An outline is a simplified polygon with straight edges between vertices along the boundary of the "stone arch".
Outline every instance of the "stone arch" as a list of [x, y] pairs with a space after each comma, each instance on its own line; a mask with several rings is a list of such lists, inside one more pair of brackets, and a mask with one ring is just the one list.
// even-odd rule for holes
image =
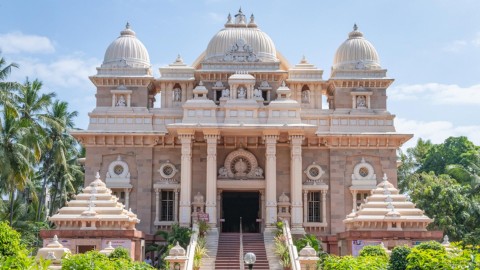
[[219, 169], [219, 178], [242, 179], [263, 179], [263, 168], [259, 167], [258, 162], [255, 156], [249, 151], [245, 149], [241, 148], [236, 150], [229, 153], [225, 159], [223, 167]]

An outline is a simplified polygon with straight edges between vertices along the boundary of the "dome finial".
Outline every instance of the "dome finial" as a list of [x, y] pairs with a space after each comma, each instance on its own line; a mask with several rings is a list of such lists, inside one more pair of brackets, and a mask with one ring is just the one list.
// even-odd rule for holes
[[356, 23], [354, 23], [353, 30], [356, 31], [358, 30], [358, 27]]
[[239, 8], [239, 11], [238, 11], [240, 15], [242, 12], [241, 5]]
[[125, 28], [128, 29], [130, 29], [130, 23], [127, 21]]
[[227, 23], [232, 23], [232, 18], [230, 12], [227, 17]]

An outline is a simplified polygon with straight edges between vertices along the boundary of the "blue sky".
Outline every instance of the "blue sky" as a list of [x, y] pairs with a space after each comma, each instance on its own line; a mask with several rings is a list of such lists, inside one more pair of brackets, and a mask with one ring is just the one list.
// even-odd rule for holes
[[72, 1], [50, 0], [1, 1], [2, 21], [0, 25], [0, 48], [7, 61], [19, 63], [21, 67], [13, 72], [11, 79], [23, 81], [26, 76], [44, 81], [44, 91], [56, 91], [59, 99], [68, 101], [72, 109], [79, 111], [79, 116], [76, 122], [78, 127], [86, 129], [88, 120], [87, 114], [95, 105], [95, 87], [87, 77], [96, 73], [95, 67], [101, 64], [106, 48], [118, 35], [128, 21], [148, 50], [155, 75], [158, 76], [158, 68], [174, 61], [177, 54], [181, 54], [186, 63], [191, 64], [205, 49], [211, 37], [222, 28], [229, 12], [235, 14], [239, 7], [248, 15], [254, 13], [259, 28], [266, 32], [273, 40], [277, 48], [292, 65], [298, 63], [304, 54], [311, 63], [324, 70], [324, 78], [328, 79], [335, 51], [346, 38], [355, 22], [366, 38], [376, 47], [383, 67], [388, 69], [388, 75], [396, 80], [388, 91], [388, 110], [397, 115], [396, 121], [397, 131], [416, 134], [416, 138], [406, 145], [412, 146], [418, 137], [429, 139], [436, 143], [442, 142], [446, 137], [465, 135], [480, 146], [480, 12], [480, 1], [472, 0], [419, 0], [392, 1], [388, 0], [312, 1], [278, 1], [196, 0], [186, 1], [114, 0], [102, 1], [92, 0]]

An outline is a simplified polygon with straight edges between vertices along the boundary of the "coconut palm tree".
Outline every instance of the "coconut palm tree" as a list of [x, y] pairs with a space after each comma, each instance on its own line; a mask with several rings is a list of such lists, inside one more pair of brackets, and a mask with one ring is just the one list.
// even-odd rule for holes
[[28, 184], [29, 178], [32, 172], [33, 167], [30, 158], [32, 154], [31, 150], [25, 138], [25, 134], [28, 133], [28, 129], [20, 125], [20, 121], [14, 116], [10, 110], [4, 110], [0, 124], [0, 160], [2, 160], [2, 170], [0, 171], [1, 185], [1, 190], [9, 193], [10, 209], [10, 223], [12, 223], [13, 217], [13, 207], [16, 191], [23, 191]]
[[0, 106], [2, 106], [4, 110], [8, 110], [16, 116], [16, 111], [15, 104], [12, 99], [12, 91], [18, 89], [19, 84], [15, 82], [6, 81], [11, 72], [13, 68], [18, 68], [18, 65], [15, 63], [6, 64], [6, 59], [0, 56]]
[[[37, 212], [37, 220], [39, 220], [41, 211], [45, 207], [43, 194], [48, 183], [50, 184], [52, 191], [52, 203], [50, 207], [50, 212], [53, 212], [56, 207], [60, 207], [65, 203], [68, 193], [75, 193], [76, 188], [83, 177], [83, 173], [76, 160], [79, 154], [77, 148], [77, 144], [74, 138], [68, 133], [68, 129], [73, 128], [74, 124], [73, 120], [78, 114], [76, 111], [68, 112], [68, 102], [55, 101], [48, 111], [48, 118], [54, 120], [56, 124], [47, 126], [45, 130], [48, 143], [42, 158], [42, 165], [41, 172], [43, 176], [42, 190], [39, 208]], [[60, 194], [59, 201], [57, 199], [57, 194]]]

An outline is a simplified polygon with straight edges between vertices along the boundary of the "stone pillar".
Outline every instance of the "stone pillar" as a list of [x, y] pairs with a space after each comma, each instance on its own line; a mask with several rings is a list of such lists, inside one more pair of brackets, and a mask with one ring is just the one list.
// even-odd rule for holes
[[305, 230], [303, 228], [303, 214], [302, 191], [302, 142], [304, 138], [303, 134], [290, 134], [291, 152], [290, 179], [291, 193], [290, 197], [291, 201], [291, 212], [292, 234], [305, 234]]
[[260, 192], [261, 208], [261, 217], [262, 221], [260, 230], [262, 230], [265, 223], [265, 191], [263, 190], [258, 191]]
[[216, 228], [217, 226], [216, 208], [217, 206], [216, 202], [217, 198], [217, 192], [216, 188], [217, 178], [217, 141], [219, 137], [219, 131], [214, 131], [212, 132], [204, 132], [205, 139], [207, 142], [207, 152], [206, 193], [206, 212], [209, 216], [209, 224], [211, 228]]
[[303, 209], [304, 217], [303, 215], [304, 221], [304, 223], [307, 223], [308, 221], [308, 190], [304, 190], [303, 201], [303, 205], [304, 205]]
[[323, 190], [321, 191], [322, 195], [322, 223], [326, 223], [327, 222], [326, 219], [326, 195], [328, 190]]
[[157, 188], [155, 190], [155, 206], [156, 204], [155, 213], [155, 221], [153, 222], [157, 223], [161, 220], [159, 220], [160, 216], [160, 194], [161, 190]]
[[179, 191], [180, 190], [176, 189], [174, 191], [174, 222], [177, 223], [178, 221], [178, 204], [179, 196], [178, 198]]
[[266, 193], [266, 218], [265, 223], [267, 228], [274, 228], [277, 221], [277, 217], [276, 180], [276, 145], [278, 137], [278, 132], [273, 133], [268, 133], [264, 134], [264, 137], [266, 149], [265, 156], [266, 154]]
[[178, 136], [181, 142], [181, 174], [180, 197], [180, 213], [179, 222], [180, 226], [186, 227], [190, 227], [191, 223], [191, 208], [192, 168], [192, 142], [194, 134], [193, 135], [193, 131], [178, 132]]

